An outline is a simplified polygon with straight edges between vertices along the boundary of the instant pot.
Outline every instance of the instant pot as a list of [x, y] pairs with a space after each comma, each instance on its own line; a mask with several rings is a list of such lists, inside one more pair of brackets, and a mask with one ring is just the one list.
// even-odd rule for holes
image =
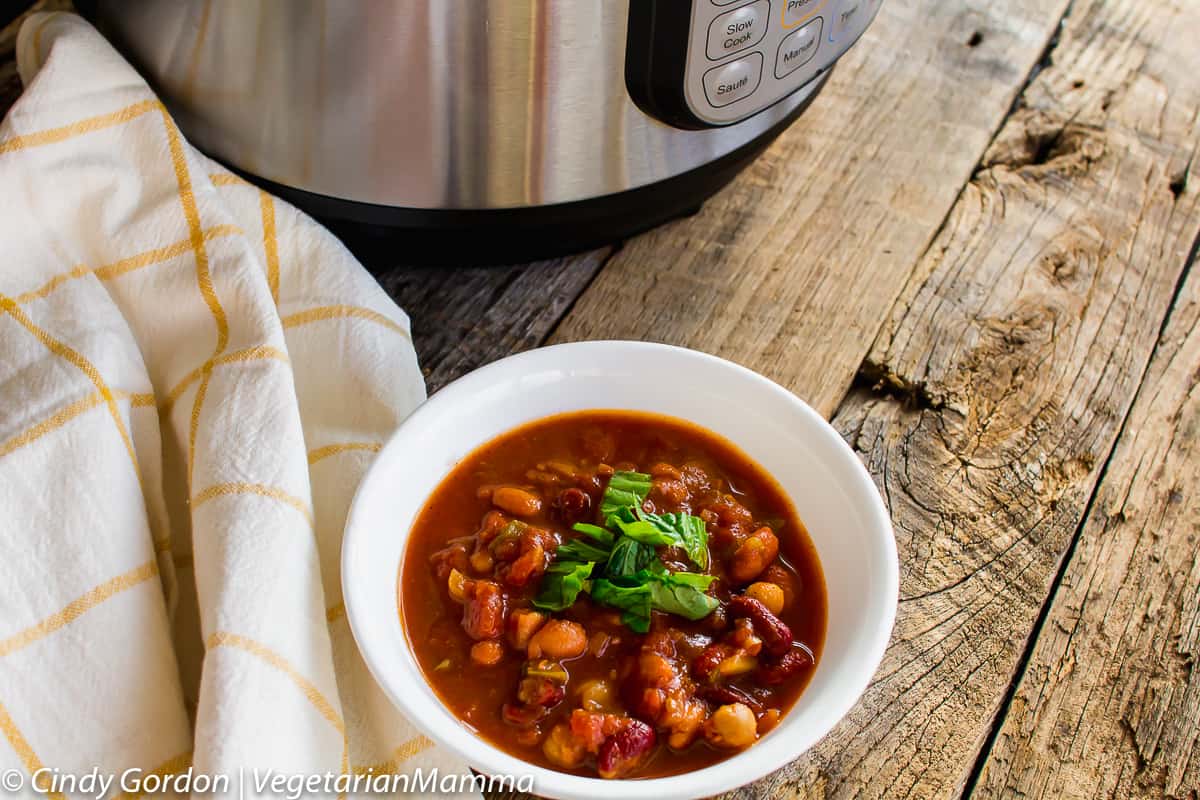
[[693, 210], [730, 180], [814, 100], [838, 58], [861, 36], [883, 0], [90, 0], [81, 6], [154, 84], [189, 139], [207, 153], [336, 228], [381, 237], [399, 260], [514, 260], [575, 251], [619, 239]]

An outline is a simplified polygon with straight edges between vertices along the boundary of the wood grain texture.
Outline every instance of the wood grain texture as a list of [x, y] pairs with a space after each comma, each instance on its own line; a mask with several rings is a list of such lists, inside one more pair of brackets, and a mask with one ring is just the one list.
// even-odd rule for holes
[[580, 255], [509, 267], [396, 267], [377, 274], [383, 287], [411, 316], [414, 341], [430, 394], [463, 374], [496, 359], [540, 345], [552, 329], [609, 258], [612, 248], [604, 248]]
[[1195, 60], [1199, 6], [1162, 0], [1077, 0], [1048, 65], [1034, 80], [894, 307], [835, 423], [867, 462], [891, 508], [902, 560], [901, 606], [892, 644], [865, 699], [832, 735], [791, 769], [743, 796], [844, 797], [950, 797], [963, 791], [1023, 658], [1026, 646], [1148, 363], [1154, 343], [1200, 227], [1197, 191], [1180, 187], [1200, 134], [1200, 65]]
[[1054, 598], [1054, 602], [973, 797], [1197, 799], [1200, 795], [1200, 494], [1200, 272], [1193, 268], [1145, 379]]
[[553, 337], [555, 341], [601, 338], [645, 339], [684, 345], [724, 356], [760, 371], [791, 388], [828, 416], [843, 396], [885, 313], [973, 170], [1054, 31], [1066, 0], [911, 0], [886, 2], [863, 40], [843, 59], [816, 103], [742, 175], [695, 216], [636, 238], [609, 264]]

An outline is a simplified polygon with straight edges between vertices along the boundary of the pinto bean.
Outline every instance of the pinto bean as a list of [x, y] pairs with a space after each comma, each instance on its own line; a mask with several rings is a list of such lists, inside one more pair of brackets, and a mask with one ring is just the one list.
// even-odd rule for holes
[[498, 637], [503, 632], [504, 616], [504, 596], [499, 584], [486, 580], [466, 581], [464, 588], [464, 607], [462, 625], [467, 635], [476, 640], [492, 639]]
[[755, 679], [760, 685], [769, 686], [775, 686], [783, 683], [804, 667], [813, 663], [812, 657], [805, 648], [796, 647], [791, 649], [776, 662], [768, 664], [761, 665], [756, 672]]
[[491, 500], [493, 504], [502, 510], [519, 517], [529, 517], [538, 514], [542, 508], [542, 499], [531, 492], [515, 487], [506, 486], [495, 489], [492, 493]]
[[637, 768], [650, 753], [656, 741], [656, 735], [652, 728], [640, 720], [630, 719], [623, 728], [608, 738], [601, 744], [597, 758], [597, 767], [600, 777], [608, 779], [617, 778], [627, 774]]
[[587, 633], [583, 626], [575, 622], [560, 620], [551, 620], [541, 627], [530, 640], [527, 648], [528, 658], [541, 658], [562, 659], [578, 657], [586, 650], [588, 642]]
[[763, 526], [742, 542], [734, 553], [729, 568], [729, 574], [735, 583], [747, 583], [759, 576], [777, 557], [779, 549], [778, 539], [769, 527]]
[[767, 609], [760, 601], [741, 595], [735, 595], [729, 602], [730, 611], [736, 617], [745, 617], [751, 621], [763, 643], [763, 647], [768, 653], [778, 656], [788, 652], [792, 644], [792, 635], [789, 627]]

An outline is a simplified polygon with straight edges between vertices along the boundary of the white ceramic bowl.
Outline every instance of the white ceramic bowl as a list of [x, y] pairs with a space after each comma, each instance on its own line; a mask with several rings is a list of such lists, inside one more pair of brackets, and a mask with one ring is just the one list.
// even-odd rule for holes
[[[535, 793], [557, 798], [688, 798], [712, 795], [755, 780], [793, 760], [822, 738], [855, 704], [877, 668], [892, 630], [898, 597], [898, 563], [894, 537], [884, 505], [864, 466], [831, 426], [797, 397], [764, 377], [725, 360], [686, 349], [640, 342], [604, 341], [553, 346], [506, 358], [470, 373], [435, 394], [402, 424], [378, 455], [357, 492], [347, 521], [342, 560], [343, 593], [353, 634], [375, 679], [416, 726], [484, 773], [534, 777]], [[816, 547], [828, 587], [828, 632], [819, 662], [809, 686], [777, 728], [747, 750], [714, 766], [682, 775], [644, 780], [607, 780], [580, 777], [532, 766], [487, 744], [459, 722], [428, 687], [407, 642], [397, 610], [397, 578], [411, 524], [436, 486], [461, 459], [480, 445], [528, 421], [563, 412], [587, 409], [625, 409], [655, 412], [689, 420], [729, 439], [775, 477], [793, 503]]]

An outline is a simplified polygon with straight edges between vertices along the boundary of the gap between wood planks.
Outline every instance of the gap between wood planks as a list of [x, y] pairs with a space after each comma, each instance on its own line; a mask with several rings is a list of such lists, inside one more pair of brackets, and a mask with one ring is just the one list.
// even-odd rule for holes
[[1028, 669], [1042, 632], [1054, 606], [1065, 574], [1071, 566], [1084, 529], [1091, 520], [1099, 497], [1107, 485], [1106, 481], [1113, 458], [1125, 436], [1127, 425], [1146, 388], [1145, 378], [1162, 350], [1163, 337], [1176, 311], [1181, 293], [1190, 276], [1200, 250], [1200, 234], [1193, 243], [1186, 263], [1178, 278], [1170, 303], [1162, 318], [1155, 346], [1141, 373], [1136, 391], [1100, 468], [1096, 482], [1061, 560], [1052, 582], [1052, 588], [1043, 603], [999, 708], [990, 726], [984, 745], [980, 750], [962, 793], [963, 799], [972, 797], [983, 772], [991, 757], [999, 734], [1007, 719], [1020, 684]]

